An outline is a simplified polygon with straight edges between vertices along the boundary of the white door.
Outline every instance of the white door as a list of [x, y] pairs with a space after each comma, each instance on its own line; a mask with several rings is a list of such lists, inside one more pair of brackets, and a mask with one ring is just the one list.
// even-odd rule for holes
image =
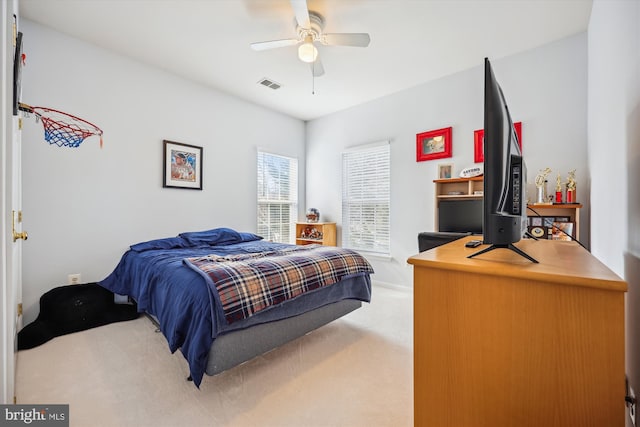
[[23, 214], [21, 210], [22, 203], [21, 192], [21, 142], [19, 126], [20, 118], [14, 116], [13, 120], [14, 126], [13, 139], [8, 143], [7, 158], [11, 160], [7, 173], [11, 173], [11, 179], [7, 179], [9, 188], [7, 200], [10, 200], [11, 217], [12, 223], [11, 238], [7, 239], [7, 286], [6, 293], [8, 304], [6, 308], [8, 333], [7, 340], [7, 391], [9, 399], [12, 403], [15, 395], [15, 374], [17, 359], [17, 335], [22, 326], [22, 317], [18, 305], [22, 300], [22, 243], [27, 237], [27, 233], [22, 228]]
[[[2, 127], [0, 147], [2, 166], [2, 241], [5, 257], [2, 267], [2, 288], [0, 294], [0, 307], [1, 311], [0, 330], [1, 337], [0, 350], [1, 368], [0, 403], [13, 403], [15, 395], [15, 376], [17, 356], [17, 333], [21, 325], [22, 318], [18, 312], [18, 303], [21, 299], [22, 247], [22, 239], [26, 236], [22, 233], [21, 192], [21, 171], [20, 118], [13, 116], [13, 86], [14, 24], [17, 13], [17, 1], [13, 0], [2, 3], [2, 106], [0, 107]], [[14, 240], [14, 231], [20, 238]]]

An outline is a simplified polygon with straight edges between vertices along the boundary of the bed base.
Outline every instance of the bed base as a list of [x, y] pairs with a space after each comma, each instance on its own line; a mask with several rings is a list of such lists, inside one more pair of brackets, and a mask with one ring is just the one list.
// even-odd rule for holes
[[218, 336], [214, 341], [209, 353], [206, 374], [212, 376], [241, 364], [297, 338], [301, 337], [316, 329], [333, 321], [361, 307], [360, 300], [345, 299], [293, 317], [252, 326], [248, 328], [231, 332]]

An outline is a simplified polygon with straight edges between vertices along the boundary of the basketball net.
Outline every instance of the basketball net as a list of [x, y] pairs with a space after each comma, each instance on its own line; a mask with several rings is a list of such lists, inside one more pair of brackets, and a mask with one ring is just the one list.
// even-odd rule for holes
[[21, 103], [19, 109], [28, 113], [33, 113], [36, 117], [36, 122], [41, 120], [44, 130], [44, 138], [50, 144], [54, 144], [60, 147], [77, 147], [88, 137], [96, 135], [100, 136], [100, 146], [102, 149], [103, 141], [102, 137], [103, 132], [99, 127], [83, 119], [61, 111], [45, 107], [32, 107]]

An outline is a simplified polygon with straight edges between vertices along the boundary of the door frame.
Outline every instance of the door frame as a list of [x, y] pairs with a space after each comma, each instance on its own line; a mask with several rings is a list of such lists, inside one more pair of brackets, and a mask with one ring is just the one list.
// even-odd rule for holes
[[0, 113], [1, 132], [0, 137], [0, 163], [2, 171], [0, 204], [2, 213], [0, 221], [1, 236], [0, 243], [4, 249], [5, 256], [0, 261], [1, 286], [0, 296], [0, 402], [4, 404], [16, 403], [15, 380], [17, 357], [17, 333], [20, 327], [21, 317], [18, 311], [18, 303], [21, 299], [21, 280], [22, 268], [21, 261], [22, 251], [21, 240], [13, 241], [14, 221], [17, 228], [21, 229], [17, 216], [21, 209], [21, 178], [20, 117], [13, 116], [13, 63], [15, 34], [17, 30], [18, 4], [17, 0], [3, 1], [0, 13], [2, 17], [1, 52], [1, 83], [3, 87], [1, 98]]

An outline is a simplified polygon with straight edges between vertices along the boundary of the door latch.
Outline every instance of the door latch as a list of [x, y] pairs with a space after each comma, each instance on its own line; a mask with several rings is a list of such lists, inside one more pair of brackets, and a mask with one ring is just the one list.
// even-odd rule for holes
[[[12, 224], [13, 238], [13, 242], [15, 242], [19, 239], [26, 240], [28, 239], [28, 233], [25, 231], [17, 232], [15, 227], [16, 221], [16, 211], [12, 211]], [[18, 218], [18, 223], [22, 222], [22, 213], [23, 212], [19, 211], [17, 212]]]

